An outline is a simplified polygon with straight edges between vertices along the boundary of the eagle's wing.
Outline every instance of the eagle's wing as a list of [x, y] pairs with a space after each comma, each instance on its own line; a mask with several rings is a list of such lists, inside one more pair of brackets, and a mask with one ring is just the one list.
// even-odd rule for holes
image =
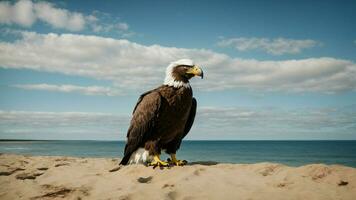
[[183, 139], [189, 132], [194, 122], [195, 117], [196, 113], [197, 103], [195, 98], [193, 98], [192, 101], [192, 103], [188, 118], [184, 128], [184, 131], [182, 137], [176, 138], [176, 139], [172, 141], [171, 145], [169, 145], [166, 151], [169, 153], [175, 153], [180, 147], [181, 143]]
[[142, 143], [148, 138], [149, 138], [153, 131], [155, 124], [156, 119], [161, 105], [161, 96], [158, 92], [153, 90], [145, 93], [141, 95], [134, 109], [133, 114], [131, 121], [130, 126], [127, 133], [127, 143], [125, 147], [124, 156], [120, 164], [126, 165], [129, 160], [132, 153], [137, 150]]
[[196, 114], [197, 102], [195, 98], [193, 98], [192, 101], [192, 103], [189, 115], [185, 126], [184, 133], [182, 139], [187, 135], [191, 128], [194, 122], [195, 116]]

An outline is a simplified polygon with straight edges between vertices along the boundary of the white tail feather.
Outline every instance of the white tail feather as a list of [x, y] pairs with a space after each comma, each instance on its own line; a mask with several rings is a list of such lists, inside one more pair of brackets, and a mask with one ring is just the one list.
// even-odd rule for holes
[[130, 157], [128, 164], [143, 164], [148, 162], [152, 160], [153, 158], [154, 157], [150, 156], [148, 151], [143, 148], [141, 148], [137, 149], [135, 152], [134, 151]]

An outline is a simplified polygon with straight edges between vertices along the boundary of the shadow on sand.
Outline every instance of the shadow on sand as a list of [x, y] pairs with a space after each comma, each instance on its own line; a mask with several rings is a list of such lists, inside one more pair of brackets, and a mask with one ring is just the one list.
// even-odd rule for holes
[[219, 162], [213, 161], [197, 161], [195, 162], [190, 162], [186, 165], [204, 165], [208, 166], [215, 165], [219, 164]]

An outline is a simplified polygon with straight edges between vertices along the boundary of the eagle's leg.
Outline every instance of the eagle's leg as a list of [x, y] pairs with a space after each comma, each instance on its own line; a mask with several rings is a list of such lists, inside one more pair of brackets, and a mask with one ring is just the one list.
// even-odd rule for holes
[[169, 161], [169, 163], [177, 166], [182, 166], [187, 164], [187, 161], [185, 160], [179, 160], [176, 158], [176, 154], [170, 154], [171, 158]]
[[160, 159], [160, 155], [159, 154], [155, 155], [154, 154], [153, 160], [147, 165], [157, 167], [157, 166], [161, 166], [166, 167], [164, 166], [169, 166], [169, 163], [165, 162]]

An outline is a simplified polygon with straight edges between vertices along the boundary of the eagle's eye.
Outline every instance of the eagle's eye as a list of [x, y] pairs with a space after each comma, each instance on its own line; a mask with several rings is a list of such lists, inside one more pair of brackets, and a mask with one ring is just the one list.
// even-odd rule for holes
[[187, 70], [193, 67], [191, 66], [186, 65], [182, 65], [180, 66], [184, 68], [183, 69]]

